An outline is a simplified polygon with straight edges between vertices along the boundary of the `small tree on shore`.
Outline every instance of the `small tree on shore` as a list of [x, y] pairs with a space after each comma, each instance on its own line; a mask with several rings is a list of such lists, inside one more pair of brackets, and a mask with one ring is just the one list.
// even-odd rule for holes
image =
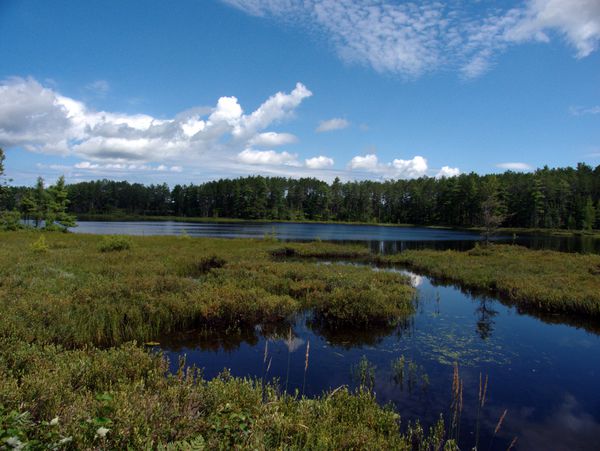
[[5, 183], [3, 178], [4, 174], [4, 164], [5, 156], [4, 152], [2, 148], [0, 148], [0, 210], [2, 209], [4, 198], [4, 189], [5, 191], [4, 183]]
[[69, 227], [74, 227], [76, 224], [75, 217], [67, 213], [68, 201], [68, 192], [66, 188], [64, 176], [60, 176], [56, 183], [56, 184], [48, 188], [48, 193], [49, 195], [47, 212], [45, 218], [46, 228], [50, 229], [57, 228], [65, 230]]
[[4, 152], [2, 148], [0, 148], [0, 176], [1, 178], [4, 174], [4, 163], [5, 157]]
[[483, 235], [485, 239], [486, 246], [489, 243], [490, 237], [496, 233], [506, 218], [504, 205], [499, 200], [496, 194], [494, 193], [487, 198], [482, 204], [482, 209]]
[[44, 180], [42, 177], [38, 177], [35, 187], [32, 194], [31, 201], [32, 206], [31, 215], [35, 223], [36, 228], [41, 226], [41, 224], [46, 218], [47, 211], [48, 207], [48, 194], [46, 190]]

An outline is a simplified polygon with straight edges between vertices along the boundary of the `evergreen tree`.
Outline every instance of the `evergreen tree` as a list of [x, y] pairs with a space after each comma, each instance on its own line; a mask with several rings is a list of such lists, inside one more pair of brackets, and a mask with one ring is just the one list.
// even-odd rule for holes
[[482, 203], [482, 217], [484, 230], [483, 234], [484, 234], [486, 244], [488, 243], [491, 236], [496, 233], [498, 229], [502, 224], [505, 218], [505, 208], [501, 201], [500, 201], [496, 192], [490, 194], [488, 198]]
[[68, 214], [67, 209], [69, 203], [68, 196], [68, 192], [66, 188], [64, 176], [60, 176], [56, 183], [56, 184], [48, 188], [48, 208], [47, 206], [45, 221], [47, 229], [52, 229], [57, 227], [65, 231], [68, 227], [72, 227], [76, 226], [75, 216]]
[[537, 177], [535, 177], [531, 196], [533, 204], [532, 215], [532, 227], [540, 227], [543, 223], [543, 219], [545, 211], [545, 201], [546, 199], [543, 190], [543, 186], [541, 180]]
[[35, 218], [35, 215], [38, 208], [34, 197], [31, 192], [27, 192], [21, 199], [19, 206], [20, 211], [26, 221], [28, 221]]
[[4, 163], [5, 157], [4, 152], [2, 148], [0, 148], [0, 211], [3, 209], [4, 205], [4, 200], [5, 190], [3, 177], [4, 175]]
[[593, 203], [592, 198], [588, 197], [584, 208], [583, 219], [583, 229], [589, 231], [593, 229], [596, 218], [596, 212]]
[[46, 218], [48, 209], [48, 203], [49, 197], [46, 191], [43, 177], [38, 177], [35, 188], [34, 189], [32, 198], [35, 209], [32, 212], [32, 216], [35, 222], [35, 228], [40, 227], [42, 223]]

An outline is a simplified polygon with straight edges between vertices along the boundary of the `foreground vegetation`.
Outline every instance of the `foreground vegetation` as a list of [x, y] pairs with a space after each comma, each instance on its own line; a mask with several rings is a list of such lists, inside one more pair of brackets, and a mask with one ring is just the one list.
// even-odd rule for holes
[[31, 344], [8, 338], [0, 338], [0, 449], [229, 449], [415, 449], [427, 450], [456, 449], [451, 441], [445, 443], [443, 423], [439, 424], [427, 435], [419, 425], [406, 426], [404, 434], [400, 432], [399, 416], [391, 408], [379, 406], [371, 392], [361, 389], [352, 393], [343, 388], [315, 399], [301, 398], [280, 393], [275, 385], [261, 386], [260, 382], [230, 377], [226, 372], [211, 381], [204, 380], [192, 370], [168, 376], [166, 361], [132, 344], [106, 350], [92, 348], [65, 350], [59, 346]]
[[458, 283], [462, 286], [498, 294], [519, 306], [543, 312], [560, 313], [573, 313], [596, 317], [600, 316], [600, 256], [564, 253], [550, 251], [530, 250], [519, 246], [499, 245], [489, 245], [464, 252], [452, 251], [434, 251], [430, 250], [410, 251], [380, 259], [381, 263], [389, 263], [405, 265], [439, 279]]

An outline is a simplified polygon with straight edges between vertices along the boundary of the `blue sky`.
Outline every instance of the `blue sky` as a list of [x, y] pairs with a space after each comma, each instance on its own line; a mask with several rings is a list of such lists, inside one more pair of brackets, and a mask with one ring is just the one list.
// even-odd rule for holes
[[60, 1], [0, 0], [0, 145], [7, 152], [6, 171], [15, 184], [31, 184], [39, 174], [51, 181], [63, 173], [69, 182], [101, 178], [148, 182], [186, 183], [251, 174], [353, 179], [381, 179], [452, 175], [473, 171], [481, 173], [572, 165], [580, 161], [600, 165], [600, 3], [596, 0], [535, 0], [516, 2], [451, 0], [445, 3], [380, 0], [300, 0]]

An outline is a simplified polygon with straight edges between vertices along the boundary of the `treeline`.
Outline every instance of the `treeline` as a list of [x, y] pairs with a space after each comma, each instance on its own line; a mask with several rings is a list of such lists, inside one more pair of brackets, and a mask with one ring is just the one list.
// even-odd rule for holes
[[[579, 229], [600, 228], [600, 166], [593, 168], [585, 164], [580, 164], [575, 168], [543, 168], [531, 173], [508, 172], [483, 176], [472, 173], [449, 178], [424, 177], [410, 180], [341, 182], [338, 178], [330, 184], [313, 178], [292, 179], [288, 178], [254, 176], [235, 179], [223, 179], [196, 185], [177, 185], [170, 189], [166, 184], [150, 185], [102, 180], [67, 185], [70, 213], [81, 215], [87, 214], [238, 218], [243, 219], [308, 220], [393, 223], [468, 227], [484, 225], [489, 208], [505, 227], [525, 227]], [[6, 208], [22, 208], [24, 196], [33, 188], [10, 187]]]

